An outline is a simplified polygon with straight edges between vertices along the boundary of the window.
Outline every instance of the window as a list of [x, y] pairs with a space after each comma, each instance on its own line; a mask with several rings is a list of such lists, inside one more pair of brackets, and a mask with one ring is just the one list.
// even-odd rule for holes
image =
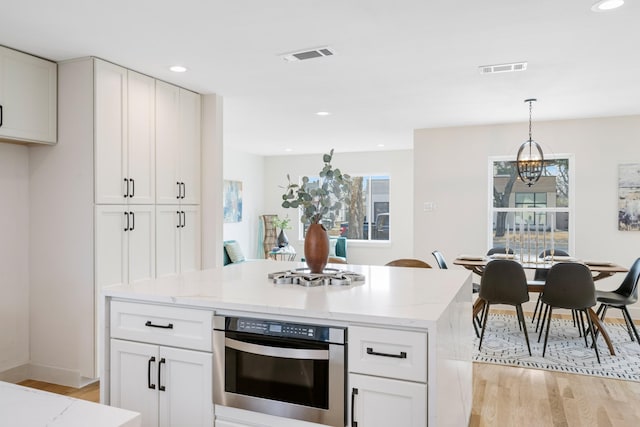
[[542, 175], [537, 183], [529, 187], [518, 178], [515, 161], [511, 159], [490, 158], [491, 181], [490, 186], [490, 212], [489, 247], [507, 247], [523, 258], [536, 257], [544, 251], [561, 250], [571, 254], [573, 250], [572, 225], [573, 201], [571, 183], [573, 157], [565, 155], [546, 159]]
[[[329, 224], [325, 224], [330, 236], [341, 236], [353, 240], [388, 241], [390, 236], [390, 215], [389, 196], [390, 180], [389, 176], [378, 175], [374, 176], [352, 176], [352, 185], [349, 197], [342, 202], [342, 210], [337, 216], [331, 229]], [[310, 177], [310, 183], [320, 181], [317, 177]], [[304, 230], [306, 234], [306, 225]]]

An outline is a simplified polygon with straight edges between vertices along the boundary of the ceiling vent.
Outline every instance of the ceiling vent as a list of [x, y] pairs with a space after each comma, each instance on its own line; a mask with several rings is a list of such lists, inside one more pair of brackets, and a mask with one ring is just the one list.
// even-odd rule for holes
[[319, 47], [321, 48], [316, 48], [293, 52], [280, 55], [284, 60], [293, 62], [294, 61], [301, 61], [315, 58], [331, 56], [335, 55], [335, 51], [328, 47]]
[[516, 62], [518, 63], [513, 63], [490, 65], [480, 66], [479, 69], [480, 74], [486, 74], [501, 73], [510, 72], [523, 71], [527, 69], [527, 62]]

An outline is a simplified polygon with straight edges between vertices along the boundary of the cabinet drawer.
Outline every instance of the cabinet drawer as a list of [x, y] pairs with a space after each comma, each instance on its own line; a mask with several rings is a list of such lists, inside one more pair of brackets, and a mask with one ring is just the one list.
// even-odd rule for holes
[[352, 326], [354, 327], [349, 327], [348, 360], [350, 372], [421, 382], [427, 382], [427, 334], [422, 332], [415, 332]]
[[163, 345], [194, 349], [212, 352], [212, 323], [213, 315], [212, 311], [118, 301], [111, 301], [110, 337]]

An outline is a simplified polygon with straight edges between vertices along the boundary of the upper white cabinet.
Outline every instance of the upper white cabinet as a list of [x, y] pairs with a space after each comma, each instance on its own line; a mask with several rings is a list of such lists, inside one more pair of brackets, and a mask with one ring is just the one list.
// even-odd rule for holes
[[57, 134], [57, 119], [56, 115], [57, 99], [57, 64], [46, 60], [0, 46], [0, 140], [46, 143], [52, 144], [56, 142]]
[[155, 79], [100, 60], [95, 60], [95, 168], [96, 204], [153, 204], [155, 200]]
[[200, 157], [201, 153], [200, 144], [200, 134], [201, 106], [200, 95], [164, 82], [156, 81], [156, 168], [163, 172], [156, 175], [156, 204], [200, 204]]

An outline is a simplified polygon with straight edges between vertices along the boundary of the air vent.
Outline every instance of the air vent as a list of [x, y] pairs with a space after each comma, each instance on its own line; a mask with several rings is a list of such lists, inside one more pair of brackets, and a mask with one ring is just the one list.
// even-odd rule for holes
[[518, 63], [513, 63], [490, 65], [480, 66], [479, 69], [480, 74], [486, 74], [501, 73], [510, 72], [523, 71], [527, 69], [527, 62], [516, 62]]
[[284, 60], [289, 61], [299, 61], [323, 57], [331, 56], [335, 55], [335, 51], [328, 47], [321, 47], [319, 48], [307, 49], [300, 51], [293, 52], [280, 55]]

